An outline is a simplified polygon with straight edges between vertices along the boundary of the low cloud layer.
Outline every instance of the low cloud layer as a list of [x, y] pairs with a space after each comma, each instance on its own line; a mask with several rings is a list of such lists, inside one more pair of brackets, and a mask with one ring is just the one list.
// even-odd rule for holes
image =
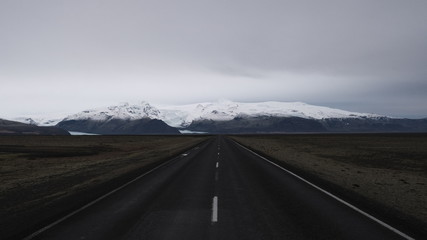
[[377, 113], [396, 116], [427, 117], [427, 45], [427, 1], [396, 1], [392, 0], [358, 1], [260, 1], [198, 1], [194, 0], [170, 1], [55, 0], [25, 1], [6, 0], [0, 2], [0, 82], [0, 111], [7, 115], [66, 110], [73, 111], [100, 105], [114, 104], [118, 102], [145, 100], [155, 103], [177, 104], [226, 98], [237, 101], [299, 101], [356, 111]]

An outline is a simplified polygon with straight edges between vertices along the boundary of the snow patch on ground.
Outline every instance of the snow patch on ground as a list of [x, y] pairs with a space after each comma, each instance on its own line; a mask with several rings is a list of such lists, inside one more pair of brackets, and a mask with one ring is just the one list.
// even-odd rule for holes
[[180, 130], [179, 129], [180, 133], [185, 134], [209, 134], [206, 132], [195, 131], [185, 130]]
[[80, 132], [70, 131], [68, 132], [72, 135], [99, 135], [101, 134], [88, 133]]

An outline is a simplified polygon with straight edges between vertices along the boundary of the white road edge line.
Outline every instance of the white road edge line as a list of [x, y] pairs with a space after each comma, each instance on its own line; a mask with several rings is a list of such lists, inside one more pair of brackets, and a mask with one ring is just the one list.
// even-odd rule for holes
[[213, 197], [212, 210], [212, 220], [211, 218], [212, 223], [218, 222], [218, 197], [216, 196]]
[[233, 140], [233, 141], [241, 147], [271, 164], [277, 167], [291, 175], [311, 186], [329, 196], [350, 208], [363, 215], [374, 221], [384, 227], [409, 240], [415, 240], [415, 239], [402, 232], [395, 228], [382, 221], [367, 213], [353, 205], [349, 203], [329, 192], [312, 183], [296, 174], [271, 161], [251, 150], [237, 142]]
[[63, 217], [48, 225], [40, 229], [28, 236], [22, 239], [25, 240], [29, 240], [35, 237], [45, 231], [64, 221], [69, 218], [76, 214], [93, 205], [97, 203], [107, 197], [126, 187], [136, 181], [142, 178], [156, 170], [161, 168], [179, 158], [175, 157], [150, 170], [150, 171], [146, 172], [130, 181], [119, 187], [115, 189], [96, 199], [80, 208]]

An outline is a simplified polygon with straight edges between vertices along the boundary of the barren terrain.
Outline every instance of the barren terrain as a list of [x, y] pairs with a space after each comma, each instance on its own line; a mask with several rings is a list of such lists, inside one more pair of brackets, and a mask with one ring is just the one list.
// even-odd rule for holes
[[5, 237], [14, 234], [21, 235], [38, 227], [96, 197], [122, 184], [146, 170], [159, 164], [163, 161], [171, 158], [206, 139], [204, 136], [2, 136], [0, 142], [0, 236]]
[[408, 221], [425, 230], [427, 223], [427, 134], [332, 134], [328, 135], [318, 134], [311, 135], [265, 135], [239, 136], [234, 139], [260, 153], [270, 157], [276, 161], [310, 178], [324, 182], [326, 186], [338, 186], [343, 196], [348, 197], [353, 201], [358, 199], [366, 205], [376, 210], [389, 213], [392, 218], [398, 218], [403, 222]]
[[[61, 216], [150, 169], [209, 138], [205, 136], [2, 136], [0, 141], [0, 235], [2, 239], [12, 236], [21, 237]], [[242, 135], [232, 137], [237, 141], [270, 158], [335, 193], [347, 200], [380, 215], [384, 213], [390, 219], [406, 223], [427, 232], [427, 134], [296, 134], [294, 135]]]

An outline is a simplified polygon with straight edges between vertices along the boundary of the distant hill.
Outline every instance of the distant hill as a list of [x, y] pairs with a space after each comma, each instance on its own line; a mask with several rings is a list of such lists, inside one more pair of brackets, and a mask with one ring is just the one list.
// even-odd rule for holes
[[208, 120], [207, 119], [194, 121], [185, 129], [189, 131], [214, 133], [218, 134], [247, 133], [347, 133], [392, 132], [427, 132], [427, 119], [395, 119], [383, 117], [384, 118], [339, 118], [317, 119], [309, 119], [297, 117], [284, 117], [262, 116], [256, 117], [237, 117], [231, 120], [222, 121]]
[[384, 117], [380, 117], [378, 118], [360, 118], [338, 119], [333, 118], [331, 119], [323, 119], [320, 121], [325, 127], [329, 132], [427, 132], [427, 119], [404, 119]]
[[248, 103], [236, 102], [226, 100], [221, 100], [217, 102], [210, 102], [176, 106], [170, 106], [159, 108], [160, 113], [159, 117], [168, 124], [175, 127], [185, 128], [197, 122], [205, 121], [232, 121], [235, 119], [256, 119], [269, 117], [278, 118], [294, 118], [318, 120], [325, 119], [361, 118], [377, 118], [382, 116], [374, 114], [353, 112], [337, 109], [321, 106], [317, 106], [299, 102], [274, 102], [276, 101]]
[[126, 103], [108, 107], [86, 110], [67, 117], [59, 121], [45, 118], [39, 123], [31, 118], [21, 118], [27, 122], [35, 123], [41, 125], [54, 124], [69, 131], [83, 132], [101, 134], [179, 134], [179, 131], [189, 133], [194, 132], [217, 133], [276, 133], [301, 132], [427, 132], [427, 119], [401, 119], [369, 113], [363, 113], [353, 112], [321, 106], [317, 106], [299, 102], [267, 102], [245, 103], [223, 100], [215, 102], [208, 102], [185, 105], [156, 107], [146, 102], [133, 105]]
[[69, 135], [71, 134], [67, 131], [63, 129], [56, 127], [41, 127], [34, 125], [27, 124], [19, 122], [11, 121], [3, 119], [0, 119], [0, 135]]
[[276, 133], [299, 132], [330, 132], [335, 133], [342, 132], [346, 133], [353, 132], [427, 132], [427, 119], [401, 119], [378, 115], [377, 114], [353, 112], [321, 106], [317, 106], [299, 102], [268, 102], [246, 103], [235, 102], [225, 100], [216, 102], [192, 104], [181, 106], [174, 106], [162, 108], [160, 110], [162, 118], [166, 123], [184, 130], [196, 132], [221, 133]]
[[220, 133], [274, 133], [297, 132], [326, 132], [327, 130], [321, 123], [314, 119], [309, 119], [294, 117], [285, 117], [260, 116], [256, 117], [237, 117], [231, 120], [222, 121], [208, 120], [207, 119], [194, 121], [185, 129], [187, 130], [197, 132]]
[[101, 108], [83, 111], [73, 115], [68, 116], [57, 124], [58, 127], [72, 131], [90, 133], [114, 135], [132, 135], [159, 134], [163, 135], [176, 134], [180, 134], [178, 129], [170, 126], [160, 119], [160, 111], [156, 108], [145, 102], [143, 102], [139, 105], [130, 105], [126, 103], [116, 106], [112, 106], [105, 108]]
[[72, 131], [90, 133], [109, 135], [167, 135], [180, 134], [179, 130], [168, 125], [161, 120], [145, 118], [143, 119], [132, 120], [128, 119], [113, 119], [107, 120], [77, 119], [67, 119], [62, 121], [57, 124], [58, 127]]

